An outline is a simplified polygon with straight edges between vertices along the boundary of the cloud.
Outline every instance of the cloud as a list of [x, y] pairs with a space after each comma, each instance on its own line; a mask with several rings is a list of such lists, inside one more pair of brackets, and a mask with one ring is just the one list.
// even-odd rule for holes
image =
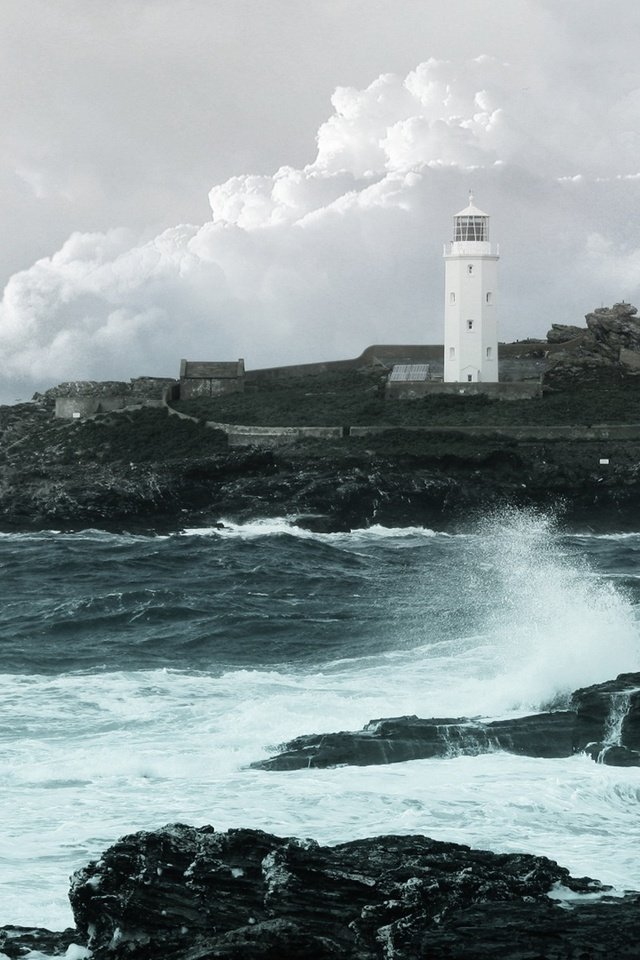
[[[442, 242], [450, 239], [451, 218], [473, 187], [479, 204], [493, 215], [493, 237], [502, 244], [501, 287], [502, 337], [511, 338], [543, 334], [553, 320], [576, 320], [597, 302], [638, 297], [635, 252], [616, 270], [616, 242], [634, 251], [640, 244], [628, 212], [637, 201], [637, 165], [629, 163], [634, 143], [604, 164], [606, 137], [597, 129], [598, 105], [594, 105], [592, 126], [582, 117], [582, 136], [593, 137], [594, 151], [576, 145], [573, 103], [550, 102], [546, 85], [537, 94], [527, 72], [483, 55], [467, 62], [429, 59], [404, 76], [385, 72], [365, 88], [339, 87], [332, 98], [333, 113], [318, 127], [316, 159], [304, 167], [282, 166], [272, 175], [239, 174], [210, 190], [211, 220], [203, 225], [181, 225], [144, 238], [122, 229], [73, 234], [59, 250], [9, 279], [0, 308], [0, 345], [5, 381], [40, 387], [68, 378], [120, 378], [143, 374], [176, 375], [180, 357], [232, 359], [244, 355], [248, 367], [355, 355], [372, 342], [438, 342], [441, 337]], [[618, 98], [620, 123], [609, 139], [620, 146], [636, 99], [629, 90]]]

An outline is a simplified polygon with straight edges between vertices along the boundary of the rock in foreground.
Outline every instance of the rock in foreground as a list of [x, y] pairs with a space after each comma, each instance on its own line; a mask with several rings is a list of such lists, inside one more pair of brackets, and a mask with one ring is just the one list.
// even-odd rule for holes
[[474, 755], [498, 750], [533, 757], [560, 758], [584, 751], [597, 761], [611, 765], [640, 766], [640, 673], [620, 674], [617, 679], [574, 691], [569, 709], [506, 720], [485, 722], [463, 718], [436, 718], [424, 719], [412, 716], [372, 720], [360, 731], [304, 735], [286, 743], [275, 757], [252, 764], [256, 768], [268, 770], [288, 770], [312, 767], [383, 764], [412, 760], [468, 754]]
[[[581, 894], [601, 895], [606, 892], [596, 880], [572, 878], [566, 869], [547, 859], [524, 854], [497, 854], [417, 836], [388, 836], [323, 847], [312, 841], [281, 838], [254, 830], [231, 830], [225, 833], [177, 824], [124, 837], [95, 862], [74, 875], [70, 897], [80, 936], [87, 936], [94, 960], [124, 958], [132, 960], [206, 960], [218, 958], [289, 960], [345, 960], [490, 957], [507, 958], [634, 957], [640, 931], [639, 897], [594, 902], [591, 896], [581, 903]], [[570, 892], [576, 895], [572, 901], [555, 901], [548, 897]]]

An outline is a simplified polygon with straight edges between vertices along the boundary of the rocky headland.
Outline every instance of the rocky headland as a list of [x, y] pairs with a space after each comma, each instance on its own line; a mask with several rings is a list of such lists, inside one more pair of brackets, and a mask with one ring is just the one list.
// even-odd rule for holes
[[637, 317], [637, 309], [634, 305], [622, 302], [609, 307], [597, 308], [585, 316], [586, 327], [562, 324], [553, 324], [546, 337], [550, 344], [564, 344], [564, 349], [554, 355], [554, 361], [545, 375], [547, 385], [557, 384], [564, 387], [568, 384], [588, 381], [594, 378], [612, 379], [640, 374], [640, 324]]
[[[200, 447], [178, 455], [175, 451], [183, 426], [159, 411], [148, 412], [158, 433], [157, 452], [147, 459], [110, 457], [109, 448], [99, 445], [114, 433], [119, 445], [129, 429], [134, 445], [137, 431], [136, 415], [119, 414], [100, 425], [101, 438], [91, 437], [96, 446], [80, 449], [75, 460], [67, 453], [84, 427], [52, 424], [43, 410], [29, 408], [0, 414], [6, 445], [0, 451], [0, 530], [109, 528], [114, 529], [162, 529], [288, 515], [307, 528], [322, 531], [351, 530], [377, 523], [389, 526], [423, 525], [442, 530], [502, 503], [554, 507], [560, 505], [566, 517], [588, 525], [632, 523], [640, 500], [640, 440], [515, 440], [491, 436], [468, 436], [455, 430], [417, 437], [400, 429], [340, 448], [331, 443], [301, 443], [279, 450], [231, 449], [200, 427]], [[609, 463], [600, 465], [603, 452]]]
[[[51, 528], [175, 528], [189, 524], [288, 515], [302, 525], [321, 531], [347, 530], [372, 524], [450, 526], [500, 503], [562, 505], [567, 517], [591, 524], [632, 522], [640, 500], [640, 328], [634, 306], [619, 304], [587, 314], [587, 328], [555, 324], [547, 336], [555, 351], [546, 358], [542, 399], [507, 402], [480, 397], [429, 397], [408, 401], [384, 401], [380, 371], [354, 371], [346, 386], [351, 423], [373, 423], [380, 432], [337, 439], [295, 440], [271, 449], [260, 447], [229, 448], [226, 434], [197, 422], [169, 416], [167, 409], [120, 409], [79, 420], [54, 418], [57, 387], [29, 402], [0, 408], [0, 531]], [[336, 388], [335, 377], [328, 389], [321, 377], [289, 387], [290, 423], [303, 403], [324, 404], [329, 416]], [[263, 416], [267, 385], [247, 387], [244, 410]], [[522, 343], [523, 354], [545, 357], [544, 342]]]
[[[406, 401], [385, 400], [381, 370], [352, 371], [344, 381], [308, 378], [285, 385], [271, 414], [264, 413], [277, 390], [272, 382], [250, 386], [242, 396], [242, 415], [262, 424], [286, 416], [295, 424], [304, 408], [305, 422], [345, 422], [374, 425], [376, 431], [364, 436], [351, 435], [345, 426], [343, 438], [292, 440], [276, 447], [229, 447], [225, 432], [205, 426], [204, 416], [190, 420], [169, 415], [168, 408], [118, 409], [77, 420], [55, 418], [54, 406], [60, 387], [36, 396], [33, 402], [0, 407], [0, 531], [51, 528], [159, 528], [287, 515], [318, 531], [347, 530], [376, 523], [394, 526], [421, 524], [443, 529], [496, 503], [563, 505], [564, 515], [584, 524], [633, 523], [640, 500], [640, 331], [635, 306], [618, 304], [588, 313], [586, 328], [554, 324], [547, 337], [553, 352], [546, 356], [544, 342], [522, 342], [515, 353], [545, 364], [542, 398], [506, 402], [485, 397], [432, 396]], [[95, 386], [96, 397], [110, 384]]]

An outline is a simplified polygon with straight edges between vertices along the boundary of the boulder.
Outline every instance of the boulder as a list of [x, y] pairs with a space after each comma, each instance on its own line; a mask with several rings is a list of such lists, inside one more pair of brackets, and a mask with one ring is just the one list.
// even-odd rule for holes
[[631, 304], [617, 303], [610, 307], [601, 307], [586, 315], [587, 326], [593, 337], [596, 348], [599, 352], [613, 360], [618, 360], [621, 347], [635, 352], [640, 351], [640, 321], [637, 317], [637, 308]]
[[[593, 957], [601, 957], [612, 933], [607, 921], [626, 931], [615, 956], [630, 957], [640, 934], [637, 897], [594, 905], [591, 898], [606, 895], [607, 888], [589, 878], [575, 878], [551, 859], [524, 854], [498, 854], [418, 836], [384, 836], [323, 847], [313, 841], [278, 837], [257, 830], [239, 829], [217, 834], [211, 826], [196, 828], [175, 823], [153, 832], [140, 832], [123, 838], [72, 878], [70, 898], [79, 933], [87, 937], [93, 960], [211, 960], [215, 957], [260, 960], [365, 960], [492, 956], [491, 944], [502, 941], [500, 956], [523, 959], [534, 956], [575, 957], [573, 942], [590, 943]], [[551, 896], [586, 895], [593, 913], [576, 913], [568, 923], [565, 910]], [[553, 944], [555, 953], [530, 952], [546, 942]]]
[[580, 327], [572, 325], [553, 323], [551, 328], [546, 335], [547, 342], [552, 344], [565, 343], [584, 337], [588, 334], [587, 328]]

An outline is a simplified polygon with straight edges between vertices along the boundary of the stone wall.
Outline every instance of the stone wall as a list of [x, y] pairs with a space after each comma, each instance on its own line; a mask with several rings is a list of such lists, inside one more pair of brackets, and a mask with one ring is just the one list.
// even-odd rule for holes
[[315, 438], [320, 439], [333, 439], [342, 437], [345, 428], [341, 427], [314, 426], [294, 427], [258, 427], [227, 424], [219, 424], [217, 428], [223, 428], [227, 434], [229, 446], [234, 447], [246, 446], [275, 447], [301, 439]]
[[[444, 366], [442, 344], [375, 344], [367, 347], [358, 357], [349, 359], [264, 368], [246, 371], [246, 382], [292, 377], [311, 376], [332, 371], [358, 370], [364, 367], [380, 367], [388, 370], [395, 364], [406, 364], [429, 363], [433, 378], [442, 378]], [[541, 340], [526, 340], [499, 344], [499, 376], [501, 381], [516, 381], [540, 377], [546, 370], [554, 354], [564, 348], [566, 344], [551, 344]]]

